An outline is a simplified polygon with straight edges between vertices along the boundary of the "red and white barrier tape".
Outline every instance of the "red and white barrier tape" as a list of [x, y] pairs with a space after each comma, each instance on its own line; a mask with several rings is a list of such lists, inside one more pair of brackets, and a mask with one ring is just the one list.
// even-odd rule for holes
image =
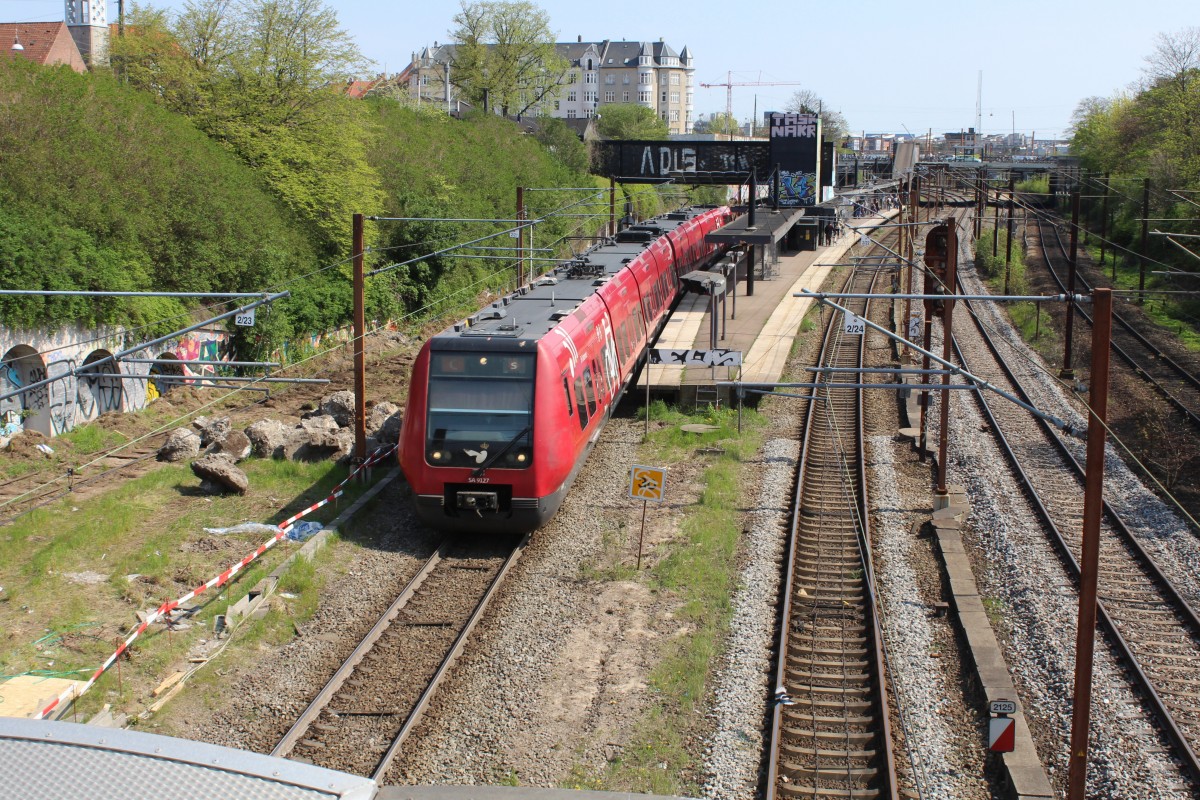
[[72, 696], [77, 699], [90, 689], [99, 677], [104, 674], [146, 629], [152, 624], [210, 588], [222, 586], [230, 581], [236, 574], [285, 537], [295, 523], [310, 513], [340, 497], [346, 484], [362, 470], [372, 466], [390, 455], [395, 450], [395, 444], [378, 449], [336, 486], [329, 496], [317, 502], [277, 525], [278, 532], [270, 539], [244, 558], [209, 581], [175, 600], [165, 602], [146, 618], [92, 675], [81, 688], [69, 687], [38, 713], [33, 719], [42, 719]]

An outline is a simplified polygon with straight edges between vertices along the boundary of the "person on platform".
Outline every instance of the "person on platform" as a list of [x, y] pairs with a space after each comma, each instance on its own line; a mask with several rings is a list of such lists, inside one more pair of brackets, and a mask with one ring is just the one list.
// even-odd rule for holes
[[833, 244], [834, 227], [833, 223], [830, 221], [825, 224], [823, 229], [824, 237], [823, 243], [827, 246]]

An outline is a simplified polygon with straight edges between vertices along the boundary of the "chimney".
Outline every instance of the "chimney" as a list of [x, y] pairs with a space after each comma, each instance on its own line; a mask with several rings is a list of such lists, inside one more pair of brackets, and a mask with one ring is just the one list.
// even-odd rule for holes
[[581, 35], [577, 35], [577, 43], [582, 43], [582, 37]]

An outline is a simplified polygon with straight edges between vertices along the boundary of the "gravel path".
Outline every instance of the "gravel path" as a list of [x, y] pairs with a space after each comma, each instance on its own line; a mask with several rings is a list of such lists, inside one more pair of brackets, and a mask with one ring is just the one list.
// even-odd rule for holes
[[977, 714], [971, 714], [964, 701], [964, 688], [946, 615], [936, 615], [930, 603], [940, 599], [940, 577], [930, 574], [935, 567], [928, 541], [913, 534], [913, 523], [928, 519], [928, 513], [914, 513], [930, 497], [927, 476], [923, 488], [903, 479], [901, 459], [909, 455], [910, 445], [898, 443], [894, 436], [879, 435], [868, 440], [871, 518], [876, 576], [882, 604], [887, 661], [893, 698], [903, 717], [903, 738], [910, 762], [906, 765], [902, 757], [896, 767], [905, 771], [922, 798], [954, 800], [989, 797], [982, 755], [982, 726]]
[[623, 479], [634, 460], [641, 423], [614, 418], [556, 518], [538, 533], [497, 599], [466, 656], [455, 666], [456, 677], [445, 687], [416, 731], [413, 746], [402, 753], [385, 782], [411, 784], [467, 784], [515, 781], [527, 786], [558, 786], [571, 771], [571, 764], [584, 763], [599, 771], [620, 749], [607, 743], [623, 739], [619, 724], [639, 716], [644, 695], [621, 683], [624, 675], [644, 673], [649, 622], [640, 611], [628, 619], [619, 609], [645, 609], [646, 590], [634, 581], [616, 581], [597, 585], [581, 579], [580, 566], [596, 560], [605, 532], [618, 528], [612, 516], [623, 516], [628, 509]]
[[767, 715], [767, 698], [773, 693], [772, 658], [777, 628], [775, 611], [781, 588], [781, 567], [790, 516], [792, 491], [800, 449], [795, 438], [771, 438], [762, 449], [763, 468], [757, 481], [759, 487], [745, 524], [742, 548], [746, 555], [740, 571], [738, 589], [733, 598], [733, 618], [726, 653], [717, 676], [710, 715], [716, 726], [704, 758], [705, 780], [703, 790], [705, 798], [754, 799], [761, 777], [762, 752], [766, 745], [764, 726]]

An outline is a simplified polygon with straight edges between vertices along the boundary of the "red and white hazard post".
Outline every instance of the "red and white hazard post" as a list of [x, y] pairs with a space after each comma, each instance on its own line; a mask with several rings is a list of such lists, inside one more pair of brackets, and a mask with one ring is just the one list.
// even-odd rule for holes
[[988, 747], [990, 752], [1001, 753], [1012, 752], [1015, 748], [1015, 720], [1008, 715], [1016, 713], [1016, 703], [1010, 700], [1001, 699], [990, 702], [989, 709], [993, 716], [989, 721]]

